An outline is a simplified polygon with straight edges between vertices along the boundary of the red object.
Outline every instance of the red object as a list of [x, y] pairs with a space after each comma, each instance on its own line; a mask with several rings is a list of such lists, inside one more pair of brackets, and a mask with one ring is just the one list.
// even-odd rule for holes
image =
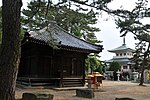
[[94, 76], [95, 77], [91, 77], [92, 81], [92, 84], [95, 84], [96, 82], [96, 77]]

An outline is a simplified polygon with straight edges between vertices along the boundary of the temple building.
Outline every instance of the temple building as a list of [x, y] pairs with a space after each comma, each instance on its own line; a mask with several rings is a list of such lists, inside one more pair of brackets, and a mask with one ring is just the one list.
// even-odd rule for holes
[[22, 84], [31, 86], [38, 85], [50, 85], [58, 87], [78, 86], [82, 86], [84, 85], [85, 77], [85, 58], [86, 60], [88, 54], [93, 53], [99, 53], [103, 50], [102, 45], [98, 45], [90, 43], [75, 36], [69, 33], [57, 25], [56, 23], [52, 22], [46, 27], [38, 31], [34, 32], [26, 33], [23, 40], [22, 39], [21, 52], [21, 57], [17, 81], [21, 83]]
[[133, 56], [133, 52], [134, 50], [128, 47], [127, 46], [125, 43], [125, 36], [123, 39], [123, 44], [120, 46], [111, 50], [107, 50], [110, 51], [108, 52], [115, 53], [115, 57], [114, 55], [113, 58], [105, 62], [110, 63], [114, 61], [115, 61], [120, 63], [121, 67], [120, 71], [126, 73], [126, 72], [130, 74], [131, 72], [130, 66], [131, 68], [130, 64], [131, 66], [130, 58], [134, 57]]

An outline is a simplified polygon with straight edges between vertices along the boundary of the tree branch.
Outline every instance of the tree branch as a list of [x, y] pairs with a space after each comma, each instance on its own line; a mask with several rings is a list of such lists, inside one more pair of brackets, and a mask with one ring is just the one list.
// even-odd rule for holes
[[36, 11], [32, 14], [32, 16], [28, 18], [28, 21], [34, 17], [39, 11], [41, 3], [41, 0], [38, 0], [39, 4]]

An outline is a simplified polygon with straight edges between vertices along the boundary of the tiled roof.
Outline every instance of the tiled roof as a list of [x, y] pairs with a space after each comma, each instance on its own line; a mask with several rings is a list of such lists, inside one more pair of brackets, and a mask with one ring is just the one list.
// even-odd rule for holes
[[120, 63], [121, 64], [126, 63], [126, 64], [130, 62], [129, 58], [120, 58], [116, 59], [118, 58], [114, 58], [106, 61], [104, 62], [110, 63], [114, 61], [116, 61]]
[[35, 39], [36, 40], [44, 41], [46, 43], [52, 42], [56, 44], [57, 45], [62, 46], [60, 47], [64, 48], [62, 47], [69, 48], [67, 47], [77, 49], [79, 50], [83, 50], [82, 51], [84, 50], [87, 51], [85, 50], [92, 52], [98, 52], [98, 53], [102, 51], [102, 45], [100, 45], [92, 44], [81, 39], [69, 33], [60, 27], [55, 23], [50, 23], [48, 27], [43, 28], [43, 29], [36, 32], [30, 32], [31, 36], [31, 38]]
[[112, 52], [125, 51], [129, 51], [133, 52], [134, 50], [126, 46], [126, 44], [124, 44], [114, 49], [110, 50], [107, 51]]
[[109, 60], [106, 62], [111, 62], [115, 61], [120, 62], [129, 62], [130, 61], [129, 58], [124, 58], [114, 59], [114, 58]]

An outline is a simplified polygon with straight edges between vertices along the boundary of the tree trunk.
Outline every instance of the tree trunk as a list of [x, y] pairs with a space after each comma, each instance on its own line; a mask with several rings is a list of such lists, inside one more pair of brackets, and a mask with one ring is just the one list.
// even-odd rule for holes
[[148, 45], [148, 47], [145, 53], [144, 52], [144, 57], [142, 67], [141, 75], [140, 84], [138, 85], [143, 85], [144, 81], [144, 73], [145, 67], [147, 64], [147, 60], [146, 59], [148, 56], [150, 46], [150, 42]]
[[22, 3], [22, 1], [20, 0], [3, 0], [2, 3], [2, 42], [0, 50], [0, 100], [15, 100], [15, 92], [16, 80], [18, 71], [18, 67], [20, 59], [20, 27], [21, 29], [20, 22], [20, 14]]
[[144, 82], [144, 74], [145, 66], [142, 66], [141, 77], [139, 86], [140, 84], [142, 86]]

